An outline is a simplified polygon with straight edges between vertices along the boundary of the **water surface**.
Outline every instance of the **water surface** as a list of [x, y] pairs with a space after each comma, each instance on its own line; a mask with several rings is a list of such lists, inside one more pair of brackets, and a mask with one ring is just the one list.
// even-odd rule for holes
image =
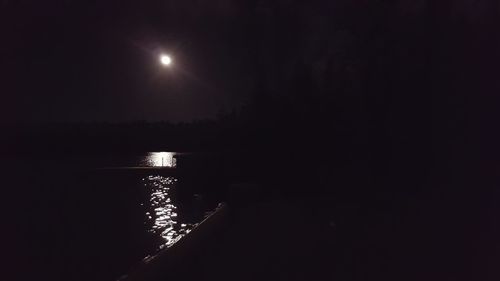
[[218, 202], [207, 201], [204, 193], [186, 185], [184, 179], [173, 176], [164, 176], [156, 173], [140, 174], [93, 169], [103, 167], [154, 166], [176, 167], [175, 152], [149, 152], [144, 154], [49, 157], [23, 157], [4, 159], [4, 206], [8, 215], [7, 226], [2, 234], [8, 242], [3, 256], [12, 263], [6, 275], [8, 280], [114, 280], [126, 273], [143, 259], [173, 245], [203, 219], [206, 213], [214, 209]]

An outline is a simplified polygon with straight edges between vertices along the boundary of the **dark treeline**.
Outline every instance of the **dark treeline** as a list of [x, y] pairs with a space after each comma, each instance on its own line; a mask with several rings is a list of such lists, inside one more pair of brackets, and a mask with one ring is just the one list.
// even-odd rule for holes
[[142, 121], [126, 123], [105, 123], [101, 122], [91, 123], [61, 123], [27, 124], [4, 127], [5, 134], [3, 152], [7, 154], [17, 154], [21, 153], [35, 154], [72, 154], [76, 155], [81, 154], [95, 153], [100, 154], [105, 153], [114, 154], [118, 153], [156, 151], [197, 151], [207, 149], [214, 141], [216, 125], [213, 121], [202, 121], [189, 123], [149, 122]]

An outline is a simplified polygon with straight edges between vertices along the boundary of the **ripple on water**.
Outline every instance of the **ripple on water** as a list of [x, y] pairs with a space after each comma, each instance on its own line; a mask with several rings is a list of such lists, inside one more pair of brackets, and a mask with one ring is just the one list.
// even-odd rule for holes
[[177, 217], [177, 207], [173, 204], [169, 193], [170, 189], [174, 186], [177, 181], [177, 179], [173, 177], [153, 176], [149, 176], [143, 179], [144, 185], [150, 192], [150, 196], [149, 200], [150, 204], [150, 211], [146, 213], [146, 224], [149, 226], [148, 231], [157, 235], [161, 238], [163, 242], [159, 247], [159, 249], [172, 246], [174, 244], [187, 233], [189, 233], [196, 224], [179, 223]]

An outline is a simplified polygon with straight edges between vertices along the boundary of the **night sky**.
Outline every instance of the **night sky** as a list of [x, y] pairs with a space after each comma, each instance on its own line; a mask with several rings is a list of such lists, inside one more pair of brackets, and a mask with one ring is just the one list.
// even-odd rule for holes
[[[235, 106], [243, 101], [246, 93], [252, 69], [252, 54], [244, 33], [245, 23], [239, 19], [239, 8], [226, 1], [208, 4], [195, 4], [199, 1], [154, 1], [146, 5], [136, 3], [89, 1], [57, 1], [52, 4], [11, 1], [3, 1], [3, 47], [2, 58], [4, 68], [3, 77], [8, 86], [7, 102], [3, 103], [2, 110], [7, 117], [23, 120], [65, 121], [188, 120], [213, 116], [220, 107]], [[175, 67], [165, 70], [158, 64], [158, 57], [163, 51], [173, 56]]]
[[[265, 54], [271, 41], [275, 41], [263, 22], [270, 17], [266, 2], [258, 3], [246, 3], [239, 1], [218, 0], [214, 1], [151, 1], [146, 4], [138, 1], [2, 1], [2, 73], [4, 98], [2, 104], [2, 119], [29, 121], [107, 121], [154, 120], [185, 121], [214, 117], [219, 110], [236, 108], [246, 101], [253, 88], [255, 73], [259, 71], [266, 72], [272, 63]], [[280, 43], [287, 46], [280, 53], [292, 62], [301, 58], [300, 45], [303, 38], [297, 28], [288, 25], [289, 32], [281, 35]], [[303, 13], [303, 5], [291, 4], [280, 20], [292, 21]], [[171, 69], [163, 69], [158, 62], [158, 56], [165, 51], [173, 57], [174, 65]]]
[[[343, 30], [344, 18], [358, 18], [368, 24], [373, 11], [365, 9], [370, 1], [356, 1], [360, 8], [349, 14], [345, 12], [348, 6], [353, 10], [353, 4], [348, 1], [242, 1], [226, 0], [204, 1], [123, 1], [16, 1], [2, 0], [0, 6], [2, 100], [0, 118], [3, 122], [116, 121], [148, 120], [187, 121], [214, 117], [221, 110], [232, 110], [247, 102], [256, 88], [256, 77], [265, 76], [271, 91], [283, 91], [291, 79], [294, 68], [301, 63], [309, 65], [314, 75], [324, 72], [326, 62], [349, 48], [350, 33]], [[474, 1], [455, 1], [450, 13], [474, 19], [490, 6]], [[403, 17], [410, 16], [425, 9], [427, 1], [407, 0], [396, 6]], [[173, 67], [165, 70], [158, 62], [158, 56], [163, 52], [170, 54], [174, 59]]]

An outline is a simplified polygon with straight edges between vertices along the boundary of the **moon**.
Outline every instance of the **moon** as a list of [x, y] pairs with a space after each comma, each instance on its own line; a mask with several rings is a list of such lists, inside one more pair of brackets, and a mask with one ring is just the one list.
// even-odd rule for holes
[[160, 60], [161, 64], [165, 66], [169, 66], [172, 62], [172, 60], [170, 56], [164, 54], [160, 56]]

